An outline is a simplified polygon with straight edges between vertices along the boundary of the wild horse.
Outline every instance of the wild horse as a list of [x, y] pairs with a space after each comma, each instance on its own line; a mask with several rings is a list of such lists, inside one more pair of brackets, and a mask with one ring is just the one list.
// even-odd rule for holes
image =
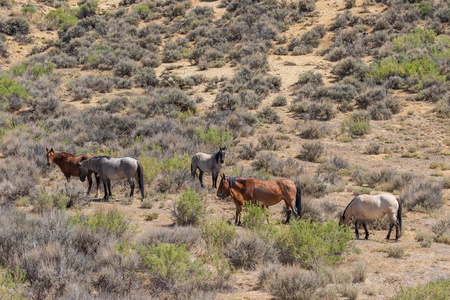
[[[77, 156], [68, 152], [56, 151], [52, 148], [50, 149], [46, 148], [46, 152], [47, 164], [49, 165], [53, 162], [57, 165], [63, 173], [69, 183], [71, 176], [79, 177], [79, 169], [77, 164], [81, 161], [94, 157], [94, 155], [89, 155]], [[100, 179], [99, 175], [93, 171], [89, 171], [87, 175], [89, 184], [87, 192], [87, 195], [89, 195], [92, 185], [92, 174], [94, 174], [96, 181], [97, 188], [95, 197], [99, 196], [98, 195], [98, 191], [99, 187]]]
[[202, 183], [203, 173], [206, 171], [212, 173], [212, 187], [217, 189], [217, 180], [222, 164], [224, 163], [226, 151], [226, 147], [220, 147], [219, 150], [210, 155], [211, 154], [205, 154], [200, 152], [194, 155], [191, 160], [191, 174], [195, 179], [197, 168], [200, 170], [199, 177], [200, 183], [203, 188], [203, 181]]
[[348, 204], [339, 221], [339, 225], [347, 224], [351, 220], [352, 216], [356, 216], [355, 225], [355, 230], [356, 238], [359, 239], [358, 222], [362, 223], [365, 231], [365, 238], [367, 241], [369, 234], [367, 228], [366, 221], [378, 219], [382, 217], [386, 214], [388, 215], [390, 225], [388, 234], [386, 239], [389, 239], [393, 226], [396, 226], [396, 242], [401, 235], [402, 225], [402, 217], [401, 219], [402, 208], [401, 204], [394, 196], [389, 194], [371, 195], [364, 194], [356, 197]]
[[110, 196], [112, 196], [111, 189], [111, 180], [119, 180], [127, 178], [131, 189], [130, 197], [133, 196], [135, 184], [133, 180], [134, 176], [138, 182], [142, 197], [142, 201], [144, 198], [143, 169], [142, 164], [137, 160], [131, 157], [117, 158], [112, 158], [109, 156], [98, 156], [78, 162], [80, 180], [84, 182], [85, 178], [89, 171], [94, 171], [98, 173], [103, 183], [105, 194], [104, 199], [108, 200], [108, 191]]
[[286, 223], [289, 223], [290, 217], [292, 212], [294, 213], [294, 217], [301, 217], [301, 192], [300, 187], [293, 182], [287, 179], [269, 180], [262, 180], [255, 178], [249, 178], [226, 176], [222, 173], [220, 184], [217, 192], [217, 196], [223, 198], [230, 196], [232, 197], [236, 207], [236, 212], [235, 225], [241, 225], [240, 216], [241, 212], [244, 206], [245, 201], [250, 201], [254, 204], [258, 201], [262, 203], [263, 206], [272, 206], [284, 199], [287, 211], [287, 216]]

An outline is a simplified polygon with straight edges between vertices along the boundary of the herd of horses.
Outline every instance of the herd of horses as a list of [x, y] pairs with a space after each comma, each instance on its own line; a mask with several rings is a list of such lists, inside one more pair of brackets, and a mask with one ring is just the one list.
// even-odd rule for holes
[[[217, 188], [217, 181], [221, 167], [225, 160], [226, 148], [221, 146], [214, 154], [196, 153], [191, 160], [191, 175], [195, 178], [199, 169], [199, 180], [203, 188], [203, 173], [208, 172], [212, 174], [212, 188], [217, 189], [217, 197], [223, 198], [231, 197], [236, 207], [235, 225], [241, 225], [240, 216], [246, 201], [250, 201], [254, 204], [258, 202], [262, 204], [262, 208], [266, 209], [284, 200], [286, 207], [286, 223], [289, 223], [292, 213], [295, 218], [300, 218], [302, 213], [301, 202], [301, 191], [300, 186], [287, 179], [267, 180], [221, 175], [219, 187]], [[105, 191], [104, 200], [111, 196], [111, 180], [121, 180], [126, 178], [130, 185], [130, 197], [133, 196], [135, 185], [133, 178], [137, 180], [141, 193], [142, 199], [144, 199], [143, 167], [139, 161], [131, 157], [115, 158], [108, 156], [101, 156], [87, 155], [79, 156], [69, 153], [46, 148], [46, 156], [48, 165], [55, 163], [64, 174], [68, 182], [72, 176], [79, 177], [83, 183], [87, 176], [89, 184], [87, 194], [89, 194], [93, 183], [92, 176], [96, 179], [96, 197], [98, 196], [99, 184], [101, 179]], [[346, 225], [355, 217], [355, 230], [356, 238], [359, 239], [358, 224], [362, 224], [365, 231], [365, 237], [367, 241], [369, 234], [366, 224], [367, 220], [375, 220], [387, 215], [389, 220], [389, 231], [385, 239], [389, 239], [394, 225], [396, 229], [396, 242], [401, 235], [402, 223], [401, 213], [402, 209], [401, 203], [391, 194], [369, 195], [364, 194], [356, 197], [348, 204], [339, 220], [339, 225]]]

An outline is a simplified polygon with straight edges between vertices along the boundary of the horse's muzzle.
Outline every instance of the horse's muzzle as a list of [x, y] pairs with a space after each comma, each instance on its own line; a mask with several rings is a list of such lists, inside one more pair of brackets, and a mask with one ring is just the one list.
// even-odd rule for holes
[[217, 195], [218, 197], [223, 199], [224, 197], [225, 199], [225, 195], [221, 194], [223, 193], [217, 192]]
[[224, 160], [219, 161], [223, 164], [224, 162]]
[[47, 163], [47, 166], [50, 166], [51, 164], [52, 163]]

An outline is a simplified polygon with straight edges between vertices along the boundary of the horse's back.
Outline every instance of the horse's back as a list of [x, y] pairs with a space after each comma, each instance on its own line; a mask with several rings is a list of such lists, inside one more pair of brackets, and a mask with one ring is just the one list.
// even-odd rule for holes
[[373, 219], [377, 219], [382, 217], [386, 214], [394, 213], [398, 208], [398, 203], [395, 196], [388, 194], [374, 195], [370, 195], [364, 194], [356, 197], [352, 202], [352, 208], [353, 212], [358, 218]]
[[130, 157], [116, 158], [111, 158], [103, 157], [99, 159], [99, 163], [101, 166], [102, 173], [106, 175], [110, 179], [122, 179], [126, 177], [129, 178], [135, 175], [138, 168], [138, 161], [135, 159]]

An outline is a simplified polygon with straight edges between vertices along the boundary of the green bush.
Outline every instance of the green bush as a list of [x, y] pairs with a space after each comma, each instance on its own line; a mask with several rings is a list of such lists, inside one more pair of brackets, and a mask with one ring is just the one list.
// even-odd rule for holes
[[203, 143], [211, 144], [215, 146], [230, 146], [232, 142], [233, 138], [233, 136], [232, 132], [228, 130], [224, 130], [220, 131], [217, 127], [210, 127], [206, 132], [204, 127], [199, 127], [196, 131], [194, 137], [198, 142]]
[[52, 27], [54, 28], [58, 28], [65, 31], [66, 30], [73, 25], [74, 25], [78, 22], [78, 18], [75, 16], [69, 13], [64, 12], [63, 10], [57, 9], [58, 10], [53, 10], [48, 13], [45, 17], [46, 22]]
[[351, 136], [355, 137], [359, 137], [363, 136], [370, 131], [371, 128], [369, 118], [368, 116], [360, 114], [354, 114], [349, 118], [347, 119], [342, 122], [341, 127], [343, 133], [349, 133]]
[[195, 225], [199, 224], [206, 212], [206, 202], [203, 195], [195, 193], [192, 189], [188, 188], [175, 202], [174, 208], [172, 214], [175, 219], [176, 223], [183, 226], [188, 225]]
[[269, 211], [262, 207], [262, 202], [257, 202], [253, 205], [251, 202], [247, 201], [244, 206], [245, 213], [242, 219], [242, 223], [244, 227], [253, 230], [259, 230], [263, 228], [265, 224], [269, 219]]
[[204, 221], [201, 226], [202, 236], [208, 246], [222, 248], [236, 238], [237, 234], [235, 226], [230, 226], [227, 221], [223, 218], [219, 220], [210, 218]]
[[36, 8], [30, 5], [25, 5], [27, 6], [22, 7], [21, 11], [23, 12], [21, 13], [28, 14], [32, 14], [37, 12]]
[[334, 264], [342, 259], [341, 254], [349, 249], [349, 244], [353, 237], [349, 227], [342, 227], [333, 221], [321, 224], [307, 220], [292, 220], [289, 226], [280, 228], [275, 234], [275, 243], [277, 247], [281, 252], [280, 260], [287, 262], [292, 261], [297, 261], [301, 263], [303, 267], [311, 268], [316, 260], [322, 260], [327, 263]]
[[91, 229], [96, 232], [101, 232], [105, 234], [110, 236], [114, 236], [118, 238], [124, 237], [128, 234], [134, 235], [137, 229], [136, 226], [131, 225], [131, 219], [125, 216], [121, 211], [115, 209], [109, 211], [105, 213], [100, 211], [95, 213], [92, 215], [86, 215], [78, 213], [70, 219], [73, 224], [87, 227]]
[[401, 286], [399, 291], [397, 292], [395, 296], [390, 299], [393, 300], [401, 300], [422, 299], [445, 300], [450, 298], [450, 280], [445, 280], [441, 281], [436, 281], [428, 282], [427, 284], [423, 285], [420, 284], [415, 287], [409, 287], [405, 288]]
[[26, 287], [25, 281], [26, 277], [26, 272], [18, 267], [17, 266], [12, 270], [8, 270], [4, 271], [0, 268], [0, 299], [19, 300], [23, 300], [27, 299], [24, 294]]
[[161, 282], [165, 284], [167, 288], [176, 284], [180, 284], [197, 279], [202, 279], [206, 280], [212, 277], [212, 273], [203, 262], [195, 257], [186, 250], [186, 244], [180, 244], [178, 245], [174, 244], [161, 243], [155, 246], [151, 245], [141, 250], [140, 253], [143, 261], [147, 266], [148, 270], [153, 278], [157, 279]]
[[51, 74], [55, 68], [56, 66], [55, 64], [49, 61], [43, 62], [30, 61], [26, 61], [12, 67], [11, 70], [14, 76], [25, 75], [23, 74], [28, 74], [32, 76], [34, 80], [36, 80], [42, 76]]

